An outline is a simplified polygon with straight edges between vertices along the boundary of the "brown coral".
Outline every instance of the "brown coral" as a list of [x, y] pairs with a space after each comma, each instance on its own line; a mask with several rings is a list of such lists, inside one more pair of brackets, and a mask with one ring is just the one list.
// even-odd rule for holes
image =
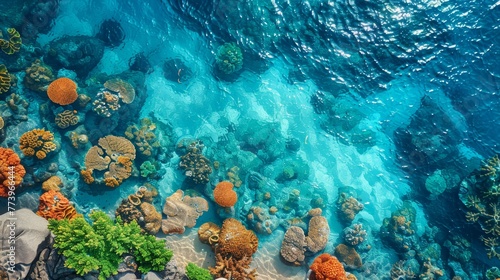
[[217, 249], [217, 253], [230, 256], [237, 259], [241, 259], [245, 257], [250, 257], [257, 251], [258, 245], [258, 239], [254, 232], [245, 228], [239, 221], [233, 218], [227, 218], [223, 223], [219, 237], [219, 243]]
[[235, 191], [233, 189], [233, 185], [231, 182], [227, 181], [222, 181], [217, 184], [213, 192], [215, 202], [220, 206], [225, 207], [230, 207], [234, 206], [237, 201], [237, 195]]
[[29, 89], [38, 92], [46, 92], [49, 84], [54, 80], [54, 76], [51, 68], [43, 63], [38, 59], [37, 59], [25, 70], [26, 74], [23, 80], [25, 86]]
[[304, 254], [306, 250], [306, 241], [304, 232], [302, 228], [295, 226], [291, 226], [286, 232], [280, 248], [280, 254], [284, 260], [291, 264], [296, 266], [300, 266], [304, 262], [305, 256]]
[[159, 230], [161, 226], [162, 222], [162, 217], [161, 215], [155, 208], [152, 204], [145, 202], [141, 202], [140, 207], [141, 211], [144, 217], [144, 223], [145, 223], [144, 227], [143, 227], [146, 232], [152, 235], [155, 235]]
[[45, 129], [34, 129], [25, 133], [21, 136], [19, 141], [21, 150], [25, 156], [29, 156], [30, 157], [35, 156], [39, 159], [44, 159], [48, 153], [56, 150], [57, 146], [54, 140], [53, 134], [49, 131], [45, 131]]
[[354, 248], [346, 245], [344, 244], [339, 244], [335, 249], [335, 255], [338, 259], [340, 262], [344, 263], [349, 267], [354, 269], [358, 268], [362, 266], [362, 261], [360, 256]]
[[62, 188], [63, 183], [60, 177], [56, 176], [51, 176], [51, 177], [42, 183], [42, 190], [47, 191], [51, 190], [60, 191], [61, 186]]
[[201, 154], [201, 151], [197, 149], [193, 149], [182, 156], [179, 165], [181, 169], [185, 170], [185, 176], [192, 181], [197, 184], [205, 184], [209, 182], [209, 175], [213, 172], [210, 166], [211, 164], [209, 160]]
[[5, 65], [4, 64], [0, 64], [0, 94], [6, 92], [10, 89], [11, 78]]
[[321, 216], [313, 216], [309, 222], [308, 236], [306, 237], [307, 247], [308, 250], [314, 253], [316, 253], [325, 248], [328, 241], [328, 238], [330, 233], [330, 229], [327, 221], [325, 217]]
[[94, 183], [95, 179], [93, 176], [93, 170], [105, 171], [101, 182], [110, 187], [115, 187], [121, 184], [126, 179], [130, 177], [132, 170], [132, 165], [135, 158], [135, 148], [131, 142], [125, 138], [110, 135], [99, 139], [98, 143], [99, 144], [90, 148], [85, 158], [85, 169], [80, 172], [86, 182]]
[[130, 125], [125, 132], [125, 137], [132, 141], [141, 154], [146, 157], [155, 157], [160, 147], [160, 143], [155, 133], [156, 131], [156, 126], [149, 118], [145, 118], [140, 120], [140, 125]]
[[364, 209], [364, 205], [361, 203], [355, 198], [345, 193], [341, 193], [337, 202], [337, 203], [340, 207], [340, 212], [338, 212], [340, 219], [344, 221], [349, 223], [353, 221], [355, 217], [355, 215]]
[[184, 233], [186, 227], [194, 227], [198, 218], [206, 211], [208, 211], [208, 203], [203, 197], [196, 197], [184, 196], [183, 190], [178, 190], [167, 199], [162, 212], [168, 216], [168, 218], [162, 221], [162, 231], [167, 234], [170, 233]]
[[58, 191], [53, 190], [49, 190], [40, 196], [40, 202], [38, 210], [36, 214], [46, 219], [58, 219], [56, 220], [65, 219], [72, 219], [78, 216], [75, 208], [71, 205], [69, 201], [63, 194]]
[[318, 256], [310, 267], [310, 270], [312, 270], [311, 279], [322, 280], [347, 280], [346, 273], [344, 269], [342, 264], [339, 262], [337, 258], [325, 253]]
[[104, 84], [104, 87], [114, 92], [117, 92], [124, 103], [129, 104], [133, 102], [135, 98], [135, 90], [133, 86], [129, 83], [121, 79], [117, 78], [106, 81]]
[[217, 278], [222, 277], [222, 278], [240, 280], [255, 280], [257, 275], [256, 274], [256, 269], [250, 270], [251, 257], [245, 257], [241, 259], [236, 259], [229, 256], [225, 256], [218, 254], [216, 256], [216, 265], [209, 268], [210, 273]]
[[64, 110], [64, 111], [56, 115], [55, 120], [56, 125], [60, 128], [64, 129], [70, 126], [78, 124], [79, 120], [79, 118], [77, 115], [77, 111], [75, 110]]
[[214, 245], [218, 243], [220, 231], [221, 230], [219, 226], [214, 223], [210, 222], [206, 222], [199, 227], [198, 232], [198, 236], [201, 242], [207, 244]]
[[19, 156], [12, 150], [7, 148], [0, 147], [0, 183], [1, 181], [0, 190], [0, 197], [9, 197], [9, 191], [14, 191], [21, 183], [26, 172], [22, 164], [21, 165]]
[[78, 97], [77, 86], [75, 82], [68, 78], [64, 77], [55, 80], [49, 84], [47, 90], [47, 94], [50, 100], [55, 103], [61, 105], [68, 105], [76, 101]]

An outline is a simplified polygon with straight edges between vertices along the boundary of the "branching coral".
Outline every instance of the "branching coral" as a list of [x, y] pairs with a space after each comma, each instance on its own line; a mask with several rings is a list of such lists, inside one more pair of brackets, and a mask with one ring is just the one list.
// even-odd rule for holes
[[337, 258], [325, 253], [318, 256], [310, 267], [310, 269], [312, 272], [311, 279], [322, 280], [347, 280], [346, 273], [342, 265]]
[[20, 185], [26, 173], [25, 168], [21, 164], [19, 156], [12, 150], [7, 148], [0, 147], [0, 183], [1, 181], [0, 190], [0, 197], [10, 197], [9, 192], [13, 192], [10, 194], [13, 194], [15, 189]]
[[134, 101], [135, 97], [135, 90], [133, 86], [129, 83], [128, 82], [118, 78], [117, 78], [106, 81], [104, 84], [104, 87], [109, 90], [118, 93], [118, 95], [121, 99], [123, 103], [128, 104], [132, 103]]
[[216, 266], [209, 268], [210, 273], [217, 278], [222, 277], [227, 279], [244, 280], [253, 280], [257, 279], [256, 269], [251, 270], [250, 265], [252, 258], [246, 256], [240, 259], [234, 258], [230, 256], [224, 256], [220, 254], [216, 254]]
[[115, 187], [121, 184], [126, 179], [130, 177], [132, 170], [132, 163], [135, 158], [135, 147], [130, 141], [123, 137], [109, 135], [99, 139], [98, 143], [99, 144], [90, 148], [85, 158], [85, 169], [80, 172], [85, 182], [89, 184], [94, 183], [96, 179], [94, 171], [104, 171], [103, 177], [99, 179], [99, 183], [103, 183], [108, 186]]
[[25, 133], [21, 136], [19, 141], [20, 145], [20, 148], [24, 155], [30, 157], [35, 156], [40, 160], [46, 158], [47, 154], [57, 149], [57, 145], [54, 139], [53, 134], [49, 131], [45, 131], [45, 129], [34, 129]]
[[173, 194], [167, 198], [162, 212], [168, 216], [168, 218], [162, 221], [162, 231], [165, 233], [184, 233], [186, 227], [194, 227], [198, 218], [206, 211], [208, 211], [208, 203], [204, 198], [198, 197], [184, 196], [183, 190], [178, 190]]
[[366, 237], [366, 230], [364, 230], [362, 224], [358, 223], [344, 229], [343, 232], [344, 241], [348, 244], [352, 246], [356, 246], [364, 241]]
[[72, 80], [66, 77], [62, 77], [57, 79], [50, 83], [47, 89], [47, 94], [50, 100], [55, 103], [61, 105], [67, 105], [71, 104], [76, 101], [78, 97], [77, 88], [77, 84]]
[[[14, 28], [8, 28], [7, 31], [9, 37], [8, 40], [1, 38], [0, 39], [0, 47], [3, 52], [9, 55], [13, 54], [19, 51], [22, 43], [22, 40], [18, 31]], [[0, 32], [0, 37], [3, 37], [1, 30]]]
[[72, 206], [67, 198], [63, 194], [58, 191], [52, 189], [40, 195], [40, 202], [38, 210], [36, 214], [46, 219], [54, 219], [58, 220], [63, 219], [73, 219], [81, 215], [77, 214], [76, 209]]
[[47, 89], [49, 84], [54, 80], [54, 76], [52, 71], [50, 67], [44, 64], [38, 59], [37, 59], [25, 70], [26, 74], [23, 80], [25, 86], [29, 89], [38, 92], [45, 92]]
[[120, 108], [119, 99], [118, 95], [106, 89], [101, 89], [97, 94], [92, 104], [94, 111], [100, 116], [109, 117], [116, 111]]
[[95, 211], [89, 215], [93, 223], [89, 223], [82, 217], [78, 217], [72, 220], [49, 220], [49, 229], [56, 235], [55, 240], [54, 247], [58, 249], [60, 253], [66, 257], [65, 267], [75, 269], [78, 275], [83, 275], [91, 271], [99, 270], [99, 280], [103, 280], [118, 272], [118, 266], [122, 259], [123, 254], [128, 253], [134, 255], [136, 261], [140, 272], [146, 273], [152, 270], [157, 271], [163, 270], [166, 264], [172, 258], [172, 251], [166, 249], [164, 241], [158, 240], [153, 236], [141, 234], [141, 230], [135, 221], [123, 225], [118, 217], [116, 223], [111, 220], [103, 211]]
[[186, 267], [186, 274], [189, 279], [190, 280], [213, 280], [213, 278], [208, 270], [199, 267], [195, 264], [193, 263], [189, 263]]
[[233, 189], [233, 184], [230, 182], [226, 181], [222, 181], [217, 184], [213, 192], [215, 202], [220, 206], [223, 207], [230, 207], [234, 206], [237, 201], [237, 195], [235, 191]]
[[74, 125], [78, 124], [79, 120], [79, 118], [76, 110], [64, 110], [64, 111], [56, 115], [55, 120], [56, 125], [60, 128], [63, 129], [67, 128]]
[[4, 64], [0, 64], [0, 94], [6, 92], [10, 89], [11, 78], [9, 73], [5, 65]]

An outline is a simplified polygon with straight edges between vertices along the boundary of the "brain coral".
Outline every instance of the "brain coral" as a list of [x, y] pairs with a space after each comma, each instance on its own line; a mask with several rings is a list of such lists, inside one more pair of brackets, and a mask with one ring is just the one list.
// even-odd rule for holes
[[19, 141], [20, 145], [20, 148], [24, 155], [30, 157], [35, 156], [39, 159], [44, 159], [47, 155], [49, 153], [56, 150], [57, 146], [54, 140], [53, 134], [49, 131], [45, 131], [45, 129], [34, 129], [25, 133], [21, 136]]
[[227, 181], [223, 181], [219, 183], [218, 183], [215, 188], [213, 192], [215, 202], [219, 205], [223, 207], [232, 207], [237, 201], [237, 195], [235, 191], [233, 189], [233, 185], [231, 182]]
[[75, 82], [68, 78], [64, 77], [55, 80], [51, 83], [49, 85], [47, 89], [47, 94], [50, 100], [55, 103], [61, 105], [67, 105], [72, 103], [76, 101], [78, 97], [77, 86]]
[[56, 125], [60, 128], [63, 129], [68, 128], [66, 127], [72, 126], [78, 124], [79, 120], [79, 118], [77, 115], [77, 111], [75, 110], [64, 110], [64, 111], [56, 115], [55, 120]]
[[337, 258], [325, 253], [318, 256], [310, 267], [310, 269], [312, 272], [311, 279], [322, 280], [347, 280], [346, 274], [342, 264], [338, 260]]
[[56, 220], [65, 219], [72, 219], [78, 216], [76, 209], [72, 206], [67, 198], [63, 194], [58, 191], [54, 190], [49, 190], [40, 196], [40, 202], [38, 210], [36, 214], [46, 219], [58, 219]]
[[105, 171], [98, 182], [103, 183], [111, 187], [115, 187], [121, 184], [126, 179], [130, 177], [132, 170], [132, 163], [136, 156], [136, 151], [134, 146], [130, 141], [123, 137], [110, 135], [100, 138], [97, 145], [90, 148], [85, 158], [85, 169], [81, 171], [82, 177], [87, 184], [91, 184], [95, 182], [94, 171]]
[[245, 228], [239, 221], [233, 218], [227, 218], [223, 223], [219, 237], [219, 243], [217, 249], [217, 253], [224, 255], [228, 255], [234, 258], [238, 259], [242, 259], [245, 257], [250, 257], [257, 251], [258, 243], [258, 239], [254, 232]]
[[106, 81], [104, 84], [104, 87], [114, 92], [118, 93], [119, 96], [124, 103], [129, 104], [133, 102], [135, 98], [135, 90], [133, 86], [129, 83], [121, 79], [117, 78]]
[[[18, 31], [14, 28], [8, 28], [7, 31], [9, 38], [8, 40], [1, 38], [0, 39], [0, 47], [3, 52], [9, 55], [13, 54], [19, 51], [22, 43], [22, 40], [20, 35]], [[0, 37], [3, 37], [1, 36], [1, 31], [0, 33]]]
[[0, 147], [0, 183], [1, 181], [0, 190], [0, 197], [9, 197], [9, 191], [11, 191], [15, 188], [19, 186], [22, 180], [26, 173], [23, 165], [21, 165], [19, 156], [11, 149], [5, 148]]

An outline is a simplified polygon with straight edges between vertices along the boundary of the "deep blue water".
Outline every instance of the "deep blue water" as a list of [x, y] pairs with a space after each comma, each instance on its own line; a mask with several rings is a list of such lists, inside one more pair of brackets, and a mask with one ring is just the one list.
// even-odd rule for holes
[[[58, 2], [58, 11], [49, 27], [25, 41], [25, 60], [49, 57], [53, 42], [65, 36], [96, 36], [103, 20], [114, 19], [123, 29], [124, 39], [115, 46], [107, 46], [97, 66], [82, 75], [60, 70], [58, 76], [74, 76], [80, 87], [94, 96], [99, 74], [116, 75], [128, 70], [135, 55], [142, 53], [149, 64], [142, 83], [141, 107], [130, 109], [130, 118], [111, 125], [110, 134], [122, 135], [126, 126], [144, 117], [152, 116], [171, 126], [178, 139], [188, 137], [204, 139], [206, 158], [238, 165], [246, 175], [239, 196], [254, 204], [257, 194], [250, 186], [250, 173], [257, 172], [272, 179], [284, 197], [295, 189], [301, 190], [305, 204], [317, 194], [325, 198], [324, 214], [328, 219], [331, 232], [326, 252], [331, 253], [341, 240], [340, 233], [345, 226], [339, 221], [337, 200], [339, 193], [349, 187], [365, 207], [356, 220], [367, 228], [372, 250], [361, 253], [365, 266], [352, 272], [360, 279], [388, 278], [391, 266], [399, 259], [417, 259], [397, 251], [396, 245], [383, 241], [381, 226], [409, 199], [417, 212], [413, 221], [418, 241], [411, 245], [411, 252], [427, 255], [432, 242], [441, 245], [440, 253], [433, 261], [445, 273], [444, 280], [459, 274], [464, 279], [482, 279], [485, 270], [499, 263], [497, 258], [488, 259], [479, 235], [484, 233], [479, 224], [466, 223], [464, 203], [460, 199], [460, 183], [489, 158], [500, 152], [498, 146], [500, 67], [497, 58], [500, 52], [500, 2], [488, 1], [301, 1], [221, 1], [171, 0], [139, 2], [129, 1], [62, 1]], [[112, 215], [122, 199], [146, 181], [135, 175], [116, 189], [92, 189], [82, 183], [71, 157], [82, 164], [84, 153], [75, 151], [66, 143], [56, 160], [61, 167], [58, 174], [74, 185], [67, 193], [78, 210], [86, 214], [93, 208], [100, 208]], [[3, 145], [19, 152], [17, 141], [22, 133], [37, 127], [54, 125], [38, 113], [38, 108], [47, 98], [28, 90], [20, 83], [14, 92], [22, 93], [31, 103], [28, 122], [7, 123]], [[157, 185], [161, 198], [156, 204], [158, 211], [162, 209], [164, 199], [180, 188], [191, 189], [178, 167], [179, 156], [173, 154], [162, 162], [162, 176], [149, 181]], [[243, 69], [229, 76], [216, 70], [215, 57], [220, 46], [228, 42], [236, 43], [243, 52]], [[471, 243], [469, 265], [460, 262], [447, 244], [457, 235]], [[21, 188], [21, 206], [36, 209], [40, 182]], [[24, 73], [19, 61], [2, 54], [0, 64], [5, 64], [21, 81]], [[280, 170], [291, 161], [300, 166], [299, 175], [291, 180], [280, 179]], [[426, 181], [434, 175], [445, 179], [445, 188], [433, 194]], [[284, 228], [279, 227], [272, 236], [258, 235], [264, 245], [283, 239]], [[221, 222], [224, 217], [213, 210], [199, 220]], [[303, 278], [313, 258], [309, 256], [298, 276]], [[236, 207], [239, 218], [244, 217], [247, 210], [242, 202]], [[24, 158], [23, 163], [35, 170], [42, 165]], [[68, 141], [63, 135], [68, 131], [54, 128], [61, 142]], [[209, 186], [225, 178], [222, 172], [210, 180]], [[298, 143], [299, 149], [284, 149], [285, 143]], [[6, 30], [9, 20], [0, 20], [0, 28]], [[266, 144], [253, 144], [260, 138], [268, 139]], [[89, 112], [84, 126], [91, 128]], [[263, 161], [260, 165], [250, 160], [251, 156]], [[276, 262], [280, 256], [267, 252]], [[429, 229], [435, 226], [437, 233], [431, 234]], [[90, 140], [95, 144], [100, 135]]]

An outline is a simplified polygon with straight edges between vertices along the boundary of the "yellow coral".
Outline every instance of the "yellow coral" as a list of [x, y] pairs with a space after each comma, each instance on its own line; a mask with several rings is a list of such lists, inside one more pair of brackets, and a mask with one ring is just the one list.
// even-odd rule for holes
[[26, 87], [34, 91], [41, 92], [45, 92], [49, 84], [54, 80], [54, 76], [52, 70], [38, 59], [37, 59], [25, 70], [26, 74], [23, 80]]
[[7, 31], [9, 36], [9, 40], [1, 39], [0, 40], [0, 47], [4, 53], [8, 54], [9, 55], [13, 54], [19, 51], [22, 43], [22, 40], [18, 31], [14, 28], [8, 28]]
[[53, 134], [49, 131], [45, 131], [45, 129], [34, 129], [25, 133], [21, 136], [19, 141], [21, 150], [25, 156], [31, 156], [35, 155], [39, 159], [44, 159], [47, 155], [49, 153], [56, 150], [57, 145], [53, 142], [54, 138]]
[[5, 65], [1, 64], [0, 65], [0, 94], [6, 92], [10, 89], [10, 86], [11, 78]]
[[95, 179], [94, 179], [92, 170], [86, 170], [84, 169], [80, 171], [82, 178], [86, 184], [90, 184], [94, 183]]

